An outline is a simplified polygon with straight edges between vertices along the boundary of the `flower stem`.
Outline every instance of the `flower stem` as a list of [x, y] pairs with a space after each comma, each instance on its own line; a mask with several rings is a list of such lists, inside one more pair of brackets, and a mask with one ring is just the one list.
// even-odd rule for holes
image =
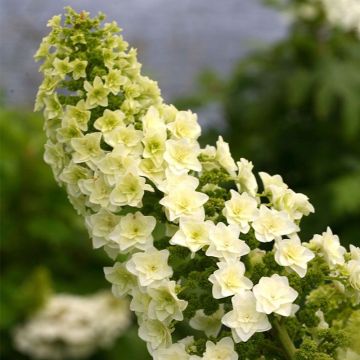
[[288, 359], [289, 360], [293, 360], [295, 359], [295, 355], [296, 349], [291, 339], [290, 338], [285, 326], [284, 326], [276, 319], [274, 319], [273, 324], [276, 331], [277, 335], [284, 350]]

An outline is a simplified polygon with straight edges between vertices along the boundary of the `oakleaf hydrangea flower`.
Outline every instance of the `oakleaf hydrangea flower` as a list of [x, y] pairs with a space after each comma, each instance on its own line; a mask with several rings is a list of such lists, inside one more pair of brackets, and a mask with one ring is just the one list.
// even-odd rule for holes
[[[157, 83], [142, 74], [135, 49], [129, 48], [115, 22], [102, 25], [103, 15], [92, 18], [87, 12], [77, 13], [68, 7], [64, 23], [59, 15], [49, 21], [50, 33], [42, 42], [34, 58], [44, 61], [39, 69], [45, 75], [36, 97], [35, 110], [43, 110], [45, 122], [44, 129], [47, 137], [44, 159], [51, 167], [56, 181], [66, 189], [70, 202], [85, 220], [94, 248], [103, 248], [115, 264], [104, 268], [104, 273], [116, 297], [128, 296], [139, 325], [139, 337], [145, 341], [150, 354], [156, 360], [223, 360], [275, 358], [313, 358], [316, 349], [321, 353], [317, 359], [333, 358], [336, 348], [342, 349], [347, 346], [338, 328], [340, 323], [346, 325], [350, 313], [360, 302], [359, 249], [351, 246], [349, 254], [330, 229], [303, 244], [299, 235], [302, 218], [315, 211], [306, 195], [292, 191], [281, 176], [260, 172], [260, 186], [252, 162], [244, 158], [234, 159], [227, 142], [220, 136], [215, 145], [200, 146], [198, 141], [201, 131], [196, 114], [163, 103]], [[328, 325], [328, 329], [319, 328], [320, 313]], [[178, 341], [187, 331], [192, 335]]]

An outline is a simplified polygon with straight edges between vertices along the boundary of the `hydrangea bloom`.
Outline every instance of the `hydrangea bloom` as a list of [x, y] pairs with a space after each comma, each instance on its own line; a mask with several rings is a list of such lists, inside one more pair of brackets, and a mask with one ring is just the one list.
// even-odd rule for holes
[[127, 301], [114, 298], [111, 293], [101, 292], [90, 296], [79, 296], [67, 294], [57, 294], [50, 297], [46, 304], [26, 322], [14, 330], [14, 342], [17, 349], [21, 352], [37, 359], [52, 360], [58, 360], [72, 358], [87, 358], [100, 348], [109, 348], [114, 342], [130, 325], [130, 314]]
[[[234, 161], [227, 143], [220, 136], [215, 146], [201, 148], [197, 140], [201, 132], [196, 115], [189, 111], [181, 111], [163, 102], [157, 83], [141, 74], [135, 50], [128, 47], [115, 23], [100, 26], [103, 16], [91, 19], [86, 11], [78, 14], [69, 8], [64, 26], [59, 15], [48, 22], [52, 30], [40, 46], [35, 58], [43, 60], [41, 67], [44, 77], [37, 96], [35, 108], [44, 111], [46, 138], [44, 159], [52, 168], [56, 180], [66, 188], [71, 203], [84, 218], [95, 248], [103, 247], [115, 264], [104, 269], [106, 279], [112, 284], [112, 291], [118, 297], [130, 295], [130, 308], [138, 317], [139, 333], [154, 359], [174, 360], [260, 358], [264, 357], [294, 359], [295, 354], [313, 349], [301, 335], [314, 333], [312, 341], [329, 344], [328, 333], [321, 333], [317, 327], [321, 310], [331, 332], [332, 309], [322, 309], [325, 297], [341, 290], [337, 304], [351, 309], [359, 304], [359, 250], [352, 247], [349, 255], [329, 229], [321, 235], [315, 235], [309, 243], [302, 243], [298, 234], [302, 218], [314, 211], [307, 197], [290, 189], [281, 176], [260, 172], [261, 186], [257, 182], [252, 163], [244, 158]], [[194, 331], [194, 335], [178, 341], [183, 329]], [[319, 349], [321, 360], [336, 350]], [[294, 333], [294, 328], [305, 329]], [[297, 345], [297, 350], [288, 331]]]

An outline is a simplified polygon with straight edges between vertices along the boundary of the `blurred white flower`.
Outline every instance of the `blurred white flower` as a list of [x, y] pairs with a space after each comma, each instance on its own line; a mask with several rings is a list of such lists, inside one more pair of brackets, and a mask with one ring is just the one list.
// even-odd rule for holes
[[15, 329], [13, 335], [15, 347], [21, 352], [36, 359], [53, 360], [60, 360], [72, 358], [87, 358], [100, 348], [110, 347], [114, 342], [126, 329], [130, 323], [130, 314], [127, 301], [116, 299], [108, 292], [102, 292], [89, 296], [78, 296], [66, 294], [58, 294], [50, 298], [43, 308], [36, 313], [25, 323]]

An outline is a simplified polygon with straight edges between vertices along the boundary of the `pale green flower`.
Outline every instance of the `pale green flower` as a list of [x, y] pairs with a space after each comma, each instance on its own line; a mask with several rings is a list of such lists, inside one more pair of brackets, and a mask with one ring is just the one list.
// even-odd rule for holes
[[103, 60], [105, 65], [108, 69], [112, 69], [118, 56], [116, 52], [112, 51], [112, 49], [103, 49], [102, 52], [103, 56]]
[[129, 173], [124, 175], [119, 177], [118, 181], [110, 196], [110, 200], [113, 205], [118, 206], [125, 206], [127, 205], [135, 207], [142, 207], [142, 200], [145, 191], [154, 191], [150, 185], [146, 184], [146, 180], [142, 177]]
[[63, 125], [62, 127], [57, 129], [56, 132], [58, 141], [63, 142], [68, 142], [75, 138], [81, 137], [83, 135], [77, 124], [75, 120], [67, 118], [68, 119], [64, 118], [66, 119], [63, 119]]
[[121, 251], [125, 251], [131, 248], [135, 248], [143, 250], [152, 246], [153, 238], [152, 233], [156, 225], [156, 221], [154, 217], [150, 216], [145, 216], [139, 212], [134, 213], [130, 213], [126, 215], [121, 218], [119, 223], [113, 230], [109, 236], [109, 238], [118, 244]]
[[219, 309], [211, 315], [205, 315], [204, 311], [203, 309], [197, 310], [193, 318], [190, 319], [189, 324], [192, 328], [198, 330], [203, 331], [209, 337], [217, 337], [221, 329], [222, 325], [221, 320], [224, 314], [224, 309], [223, 304], [220, 304]]
[[157, 320], [152, 320], [151, 319], [147, 320], [141, 321], [138, 333], [140, 338], [149, 343], [152, 349], [162, 348], [167, 347], [171, 344], [171, 331], [168, 326]]
[[124, 263], [117, 262], [111, 267], [105, 267], [104, 270], [106, 280], [112, 283], [112, 292], [115, 296], [120, 298], [129, 293], [133, 288], [137, 287], [137, 281], [136, 277], [127, 270]]
[[44, 98], [45, 108], [44, 115], [46, 119], [52, 119], [61, 116], [63, 111], [62, 108], [61, 104], [56, 94], [51, 95]]
[[98, 169], [102, 172], [110, 185], [115, 185], [119, 176], [124, 175], [129, 172], [133, 173], [137, 173], [139, 163], [140, 159], [130, 154], [128, 149], [121, 145], [117, 145], [112, 152], [108, 153], [102, 158], [98, 161], [95, 162]]
[[83, 33], [79, 32], [75, 32], [74, 35], [70, 36], [71, 41], [72, 39], [73, 44], [86, 44], [86, 42], [85, 35]]
[[185, 138], [177, 140], [166, 140], [166, 150], [164, 154], [164, 158], [167, 163], [174, 172], [179, 173], [188, 172], [189, 170], [200, 171], [202, 167], [198, 157], [200, 153], [200, 147], [198, 142]]
[[108, 95], [110, 91], [104, 84], [99, 76], [96, 76], [94, 80], [92, 85], [87, 81], [84, 82], [84, 89], [87, 91], [87, 95], [86, 104], [88, 108], [92, 108], [97, 106], [101, 106], [106, 107], [108, 104]]
[[88, 63], [86, 60], [82, 60], [76, 59], [75, 60], [71, 62], [71, 64], [73, 72], [73, 77], [76, 81], [77, 80], [81, 78], [85, 78], [86, 76], [86, 68]]
[[94, 214], [87, 217], [86, 219], [86, 223], [89, 230], [92, 235], [94, 248], [98, 248], [106, 244], [110, 240], [109, 236], [121, 219], [120, 217], [105, 209], [101, 209], [100, 211]]
[[112, 69], [111, 69], [106, 76], [103, 77], [104, 81], [105, 81], [105, 85], [110, 91], [112, 93], [116, 96], [119, 92], [122, 85], [123, 86], [129, 81], [127, 77], [123, 76], [122, 75], [120, 70]]
[[159, 129], [158, 131], [152, 131], [141, 140], [144, 146], [143, 157], [151, 159], [157, 166], [160, 166], [164, 160], [163, 156], [165, 151], [165, 142], [167, 138], [166, 130], [163, 131]]
[[83, 193], [89, 196], [89, 202], [95, 205], [99, 205], [110, 210], [116, 209], [116, 207], [110, 205], [110, 195], [113, 188], [108, 184], [103, 175], [96, 174], [93, 179], [85, 180], [79, 180], [79, 186]]
[[148, 308], [148, 314], [149, 318], [153, 319], [157, 319], [163, 322], [174, 320], [180, 321], [183, 320], [183, 312], [187, 306], [187, 301], [178, 298], [176, 291], [176, 282], [174, 281], [163, 280], [163, 281], [156, 283], [150, 285], [147, 291], [151, 298]]
[[102, 132], [107, 132], [111, 131], [120, 126], [124, 126], [124, 122], [125, 114], [120, 110], [113, 111], [106, 109], [103, 114], [103, 116], [97, 119], [94, 124], [94, 127]]
[[55, 75], [55, 76], [51, 74], [47, 74], [44, 78], [43, 82], [42, 83], [39, 88], [40, 90], [44, 91], [47, 95], [51, 95], [54, 91], [60, 82], [61, 81], [61, 77]]
[[63, 168], [66, 158], [63, 147], [61, 143], [57, 143], [55, 144], [48, 140], [45, 146], [44, 161], [52, 167], [56, 179]]
[[56, 15], [52, 17], [47, 23], [47, 27], [57, 28], [61, 27], [61, 22], [62, 16], [60, 15]]
[[173, 275], [173, 270], [168, 264], [169, 251], [165, 249], [160, 251], [154, 248], [152, 248], [145, 252], [141, 252], [133, 254], [129, 261], [126, 263], [126, 267], [130, 272], [138, 277], [139, 282], [141, 286], [147, 286], [156, 281], [162, 280], [168, 278]]
[[70, 64], [69, 57], [67, 57], [64, 59], [55, 58], [54, 62], [53, 63], [54, 70], [53, 74], [58, 76], [62, 79], [65, 79], [66, 75], [71, 72], [73, 71], [73, 62], [71, 63]]
[[71, 141], [71, 145], [75, 152], [73, 155], [73, 159], [75, 163], [85, 162], [90, 160], [94, 160], [100, 156], [103, 152], [100, 146], [101, 138], [102, 138], [102, 134], [98, 132], [94, 133], [91, 133], [79, 138], [73, 138]]
[[91, 115], [91, 113], [87, 108], [84, 100], [80, 100], [76, 105], [77, 106], [68, 105], [66, 106], [66, 110], [64, 116], [72, 119], [76, 122], [78, 127], [83, 131], [87, 131], [88, 129], [88, 123], [90, 119]]
[[153, 159], [148, 158], [150, 159], [142, 159], [139, 165], [139, 174], [146, 177], [157, 185], [164, 181], [165, 177], [165, 165], [163, 161], [160, 165], [156, 164], [153, 160]]
[[134, 126], [131, 124], [125, 127], [121, 126], [117, 128], [110, 132], [104, 133], [104, 139], [106, 143], [115, 148], [118, 145], [123, 145], [127, 148], [133, 152], [133, 150], [140, 154], [142, 151], [141, 141], [143, 137], [143, 134], [141, 130], [136, 130]]
[[48, 56], [51, 45], [49, 41], [49, 37], [48, 36], [43, 38], [39, 47], [37, 51], [34, 56], [34, 58], [37, 62], [38, 61]]

